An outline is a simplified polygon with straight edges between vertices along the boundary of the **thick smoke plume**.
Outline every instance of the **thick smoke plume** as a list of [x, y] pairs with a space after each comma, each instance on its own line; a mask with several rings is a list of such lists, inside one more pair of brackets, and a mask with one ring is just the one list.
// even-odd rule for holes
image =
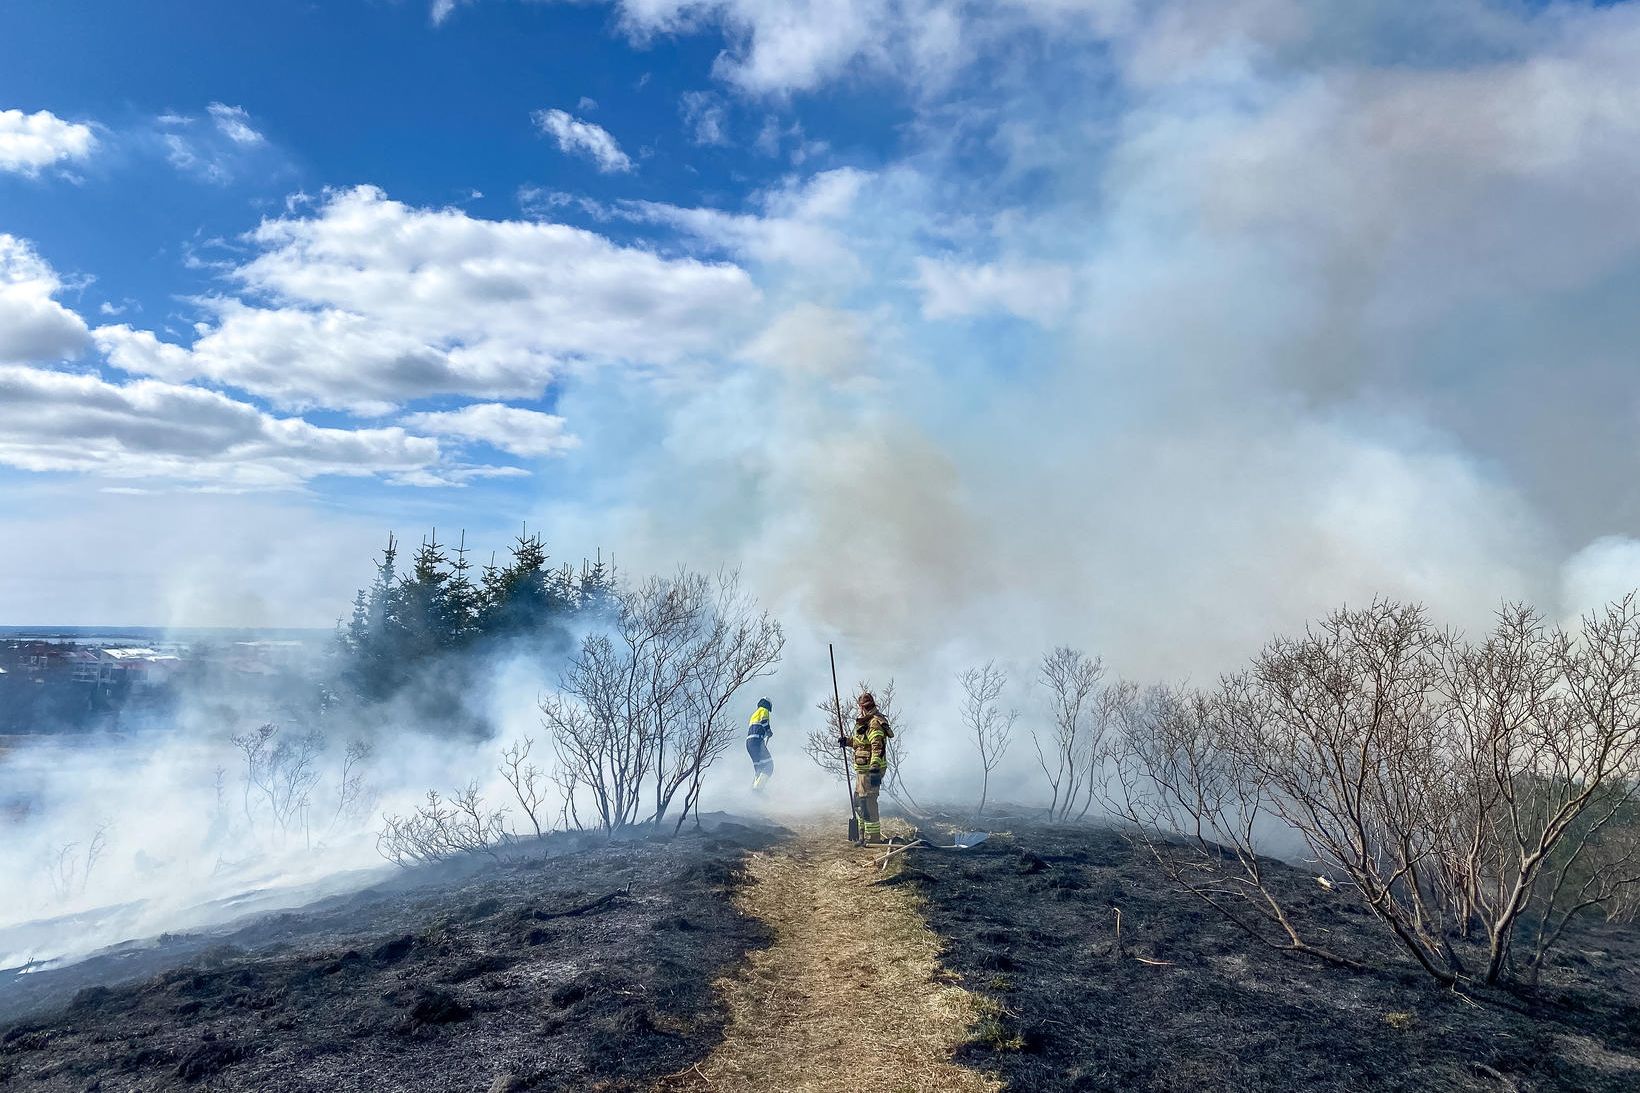
[[[842, 791], [799, 753], [830, 691], [826, 644], [836, 643], [843, 684], [894, 681], [906, 734], [906, 784], [920, 799], [977, 801], [982, 767], [962, 734], [960, 672], [994, 661], [1024, 732], [1050, 724], [1046, 693], [1034, 683], [1041, 654], [1065, 645], [1102, 657], [1113, 678], [1207, 682], [1245, 663], [1264, 641], [1340, 606], [1390, 597], [1425, 603], [1438, 621], [1477, 632], [1504, 600], [1524, 599], [1565, 622], [1640, 585], [1640, 496], [1634, 492], [1635, 286], [1640, 276], [1639, 10], [1633, 5], [1198, 3], [949, 6], [950, 49], [885, 16], [875, 37], [805, 71], [805, 88], [843, 71], [912, 81], [902, 147], [874, 162], [791, 176], [746, 209], [685, 208], [642, 201], [592, 207], [598, 217], [747, 269], [758, 291], [757, 329], [695, 367], [573, 375], [556, 407], [583, 443], [564, 463], [584, 480], [543, 498], [531, 516], [562, 556], [615, 544], [627, 573], [734, 567], [789, 635], [779, 674], [758, 686], [775, 704], [777, 780], [784, 801], [838, 802]], [[49, 832], [7, 846], [8, 919], [43, 913], [35, 862], [70, 841], [83, 850], [110, 813], [107, 846], [73, 910], [132, 890], [151, 844], [199, 845], [223, 736], [184, 737], [147, 752], [141, 780], [114, 760], [56, 807]], [[382, 806], [494, 770], [497, 745], [537, 728], [536, 699], [552, 678], [499, 659], [479, 695], [501, 729], [495, 740], [455, 744], [413, 733], [376, 756]], [[724, 5], [742, 42], [722, 70], [757, 91], [780, 69], [752, 5]], [[991, 800], [1046, 800], [1045, 784], [1022, 734], [990, 780]], [[707, 806], [757, 807], [735, 755], [713, 768]], [[341, 840], [325, 869], [366, 864], [372, 849]], [[196, 853], [171, 885], [213, 867]]]

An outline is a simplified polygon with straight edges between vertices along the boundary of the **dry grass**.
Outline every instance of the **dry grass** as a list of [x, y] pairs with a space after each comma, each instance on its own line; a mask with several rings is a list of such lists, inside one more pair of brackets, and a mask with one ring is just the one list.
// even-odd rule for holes
[[856, 1093], [863, 1089], [925, 1093], [998, 1090], [1001, 1083], [952, 1062], [953, 1048], [967, 1040], [983, 1017], [974, 997], [954, 984], [938, 968], [939, 939], [928, 928], [915, 898], [906, 886], [882, 884], [897, 872], [898, 856], [880, 873], [869, 851], [848, 846], [834, 826], [801, 828], [795, 838], [751, 858], [751, 879], [738, 898], [744, 910], [768, 923], [776, 936], [772, 946], [755, 954], [735, 979], [719, 983], [732, 1015], [726, 1039], [706, 1062], [662, 1082], [660, 1089], [773, 1093]]

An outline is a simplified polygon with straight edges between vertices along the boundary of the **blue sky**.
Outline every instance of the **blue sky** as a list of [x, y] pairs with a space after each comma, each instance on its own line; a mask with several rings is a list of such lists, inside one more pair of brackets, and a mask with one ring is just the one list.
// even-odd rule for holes
[[[1190, 668], [1347, 597], [1408, 594], [1472, 620], [1510, 596], [1564, 608], [1640, 580], [1633, 430], [1640, 408], [1633, 290], [1639, 283], [1640, 19], [1633, 4], [1208, 0], [690, 0], [83, 4], [20, 0], [0, 22], [0, 622], [326, 623], [387, 531], [466, 528], [486, 552], [528, 519], [567, 557], [612, 548], [636, 569], [737, 565], [764, 600], [824, 633], [881, 627], [921, 644], [1006, 623], [1022, 641], [1124, 642], [1145, 667]], [[1166, 624], [1181, 604], [1229, 622], [1199, 648], [1179, 649]]]

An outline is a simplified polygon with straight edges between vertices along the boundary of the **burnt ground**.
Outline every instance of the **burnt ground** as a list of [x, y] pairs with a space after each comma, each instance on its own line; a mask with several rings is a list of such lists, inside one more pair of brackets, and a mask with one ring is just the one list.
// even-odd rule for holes
[[[28, 976], [32, 1013], [0, 1024], [0, 1086], [8, 1090], [151, 1090], [181, 1088], [300, 1091], [387, 1090], [624, 1090], [644, 1088], [703, 1059], [722, 1037], [725, 1013], [713, 983], [767, 939], [764, 925], [737, 912], [732, 901], [748, 853], [780, 835], [721, 822], [706, 833], [647, 843], [580, 842], [557, 836], [513, 850], [499, 862], [483, 859], [410, 872], [374, 888], [295, 912], [269, 916], [213, 937], [180, 939], [144, 950], [137, 981], [82, 987], [132, 965], [91, 962]], [[78, 986], [65, 1007], [59, 995]]]
[[[1387, 970], [1361, 973], [1263, 948], [1198, 900], [1169, 888], [1155, 867], [1112, 830], [1037, 826], [1010, 821], [1013, 831], [968, 851], [913, 850], [901, 876], [923, 895], [928, 923], [947, 940], [942, 963], [982, 997], [983, 1018], [958, 1057], [1020, 1090], [1455, 1090], [1632, 1091], [1640, 1088], [1640, 933], [1634, 927], [1591, 927], [1566, 941], [1561, 961], [1535, 992], [1474, 1001], [1430, 985], [1376, 922], [1340, 889], [1328, 894], [1309, 875], [1281, 867], [1277, 882], [1304, 933], [1352, 958], [1373, 960]], [[1121, 909], [1121, 940], [1116, 939], [1115, 908]]]

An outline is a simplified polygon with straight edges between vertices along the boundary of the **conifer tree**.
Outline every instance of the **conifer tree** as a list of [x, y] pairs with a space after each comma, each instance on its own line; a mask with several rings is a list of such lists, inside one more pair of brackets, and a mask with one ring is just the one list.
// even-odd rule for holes
[[453, 647], [464, 647], [479, 635], [478, 625], [482, 591], [472, 583], [471, 564], [467, 559], [468, 549], [465, 545], [465, 534], [463, 530], [454, 554], [454, 561], [450, 563], [450, 572], [447, 584], [447, 595], [449, 622], [448, 644]]
[[410, 574], [400, 582], [398, 593], [400, 616], [394, 645], [399, 665], [407, 665], [449, 647], [453, 627], [449, 591], [448, 559], [437, 540], [435, 527], [429, 538], [423, 540], [415, 555]]
[[490, 635], [500, 635], [539, 628], [563, 612], [562, 593], [554, 588], [553, 576], [545, 569], [548, 558], [544, 540], [539, 533], [529, 533], [526, 527], [515, 539], [509, 564], [498, 570], [493, 566], [485, 574], [484, 632]]
[[354, 648], [349, 682], [354, 693], [364, 697], [381, 697], [391, 690], [394, 678], [393, 663], [393, 639], [399, 613], [396, 566], [397, 548], [396, 537], [391, 533], [377, 565], [375, 577], [368, 591], [361, 591], [355, 602], [355, 619], [349, 630]]

